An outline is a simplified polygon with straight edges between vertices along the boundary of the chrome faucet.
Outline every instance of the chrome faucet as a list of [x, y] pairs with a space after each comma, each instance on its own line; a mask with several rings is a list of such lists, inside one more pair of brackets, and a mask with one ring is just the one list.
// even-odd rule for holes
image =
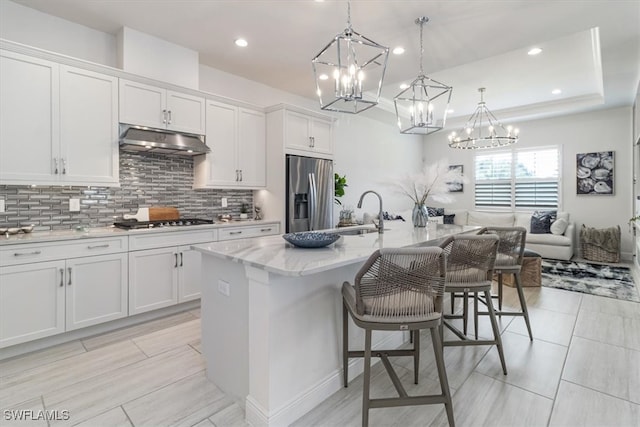
[[368, 190], [363, 193], [360, 198], [357, 207], [361, 209], [362, 205], [363, 199], [366, 194], [371, 193], [377, 196], [379, 200], [379, 221], [376, 225], [374, 221], [374, 226], [377, 228], [379, 233], [382, 234], [384, 229], [383, 216], [383, 206], [382, 197], [377, 192], [370, 190]]

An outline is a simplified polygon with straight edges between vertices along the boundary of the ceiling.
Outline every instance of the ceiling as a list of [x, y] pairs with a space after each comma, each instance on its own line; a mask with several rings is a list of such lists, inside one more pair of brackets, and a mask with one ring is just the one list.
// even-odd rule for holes
[[[640, 77], [640, 0], [570, 0], [513, 0], [473, 1], [451, 0], [408, 1], [355, 0], [350, 3], [353, 29], [390, 49], [400, 45], [406, 49], [403, 55], [390, 55], [382, 95], [381, 107], [390, 111], [401, 82], [411, 82], [419, 72], [419, 27], [413, 23], [418, 16], [428, 16], [430, 20], [424, 28], [424, 69], [427, 76], [453, 87], [451, 122], [459, 121], [473, 111], [479, 99], [477, 88], [486, 87], [485, 101], [490, 109], [504, 121], [569, 113], [593, 109], [632, 105]], [[270, 0], [12, 0], [17, 3], [111, 34], [126, 26], [197, 51], [203, 64], [309, 98], [314, 98], [315, 85], [310, 61], [334, 36], [346, 27], [347, 1]], [[250, 46], [238, 49], [233, 42], [240, 37], [247, 39]], [[526, 51], [535, 46], [543, 48], [541, 55], [528, 56]], [[555, 88], [563, 90], [559, 96], [551, 93]]]

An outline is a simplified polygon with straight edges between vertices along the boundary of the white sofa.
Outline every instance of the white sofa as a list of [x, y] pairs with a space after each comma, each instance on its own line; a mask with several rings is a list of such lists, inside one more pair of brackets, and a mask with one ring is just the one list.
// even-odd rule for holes
[[572, 258], [575, 246], [574, 239], [575, 228], [574, 223], [569, 220], [569, 214], [565, 212], [558, 212], [558, 218], [564, 218], [568, 224], [563, 234], [531, 234], [531, 213], [519, 213], [470, 211], [458, 209], [449, 209], [445, 208], [445, 215], [456, 215], [453, 219], [454, 224], [461, 225], [496, 226], [506, 227], [521, 226], [527, 229], [526, 242], [526, 249], [534, 251], [540, 254], [545, 258], [568, 260]]

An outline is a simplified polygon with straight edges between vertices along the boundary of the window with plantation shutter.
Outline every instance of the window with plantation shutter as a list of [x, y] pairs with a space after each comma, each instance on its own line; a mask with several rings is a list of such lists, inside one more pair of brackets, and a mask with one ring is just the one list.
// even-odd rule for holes
[[487, 207], [526, 210], [549, 209], [557, 208], [559, 203], [559, 147], [545, 147], [534, 149], [513, 149], [495, 151], [490, 153], [477, 153], [475, 157], [475, 206], [482, 209]]

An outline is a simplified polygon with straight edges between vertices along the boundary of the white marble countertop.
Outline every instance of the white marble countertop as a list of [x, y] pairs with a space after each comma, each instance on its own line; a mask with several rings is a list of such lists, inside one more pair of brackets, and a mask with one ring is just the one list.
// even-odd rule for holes
[[260, 220], [239, 221], [223, 222], [211, 224], [176, 227], [163, 227], [136, 229], [129, 230], [117, 228], [113, 226], [103, 227], [84, 228], [80, 230], [71, 229], [63, 230], [41, 231], [36, 231], [29, 233], [20, 233], [12, 235], [0, 234], [0, 246], [6, 245], [32, 243], [37, 243], [91, 238], [114, 237], [118, 237], [143, 234], [179, 232], [195, 231], [205, 229], [218, 228], [239, 227], [257, 225], [278, 224], [280, 221]]
[[[480, 228], [475, 226], [439, 225], [432, 228], [414, 228], [410, 222], [386, 221], [383, 235], [376, 232], [343, 237], [329, 247], [309, 249], [298, 248], [286, 242], [281, 235], [219, 242], [193, 247], [204, 254], [241, 263], [284, 276], [302, 276], [314, 274], [366, 260], [375, 249], [394, 247], [404, 247], [417, 246], [436, 241], [454, 234], [465, 232], [471, 232]], [[347, 227], [338, 229], [324, 230], [330, 232], [339, 232], [358, 227]]]

